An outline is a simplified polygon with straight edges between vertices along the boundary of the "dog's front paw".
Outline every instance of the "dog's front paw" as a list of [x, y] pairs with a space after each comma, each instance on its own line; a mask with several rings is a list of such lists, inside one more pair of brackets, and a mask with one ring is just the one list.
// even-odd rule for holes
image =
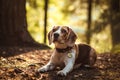
[[67, 74], [67, 73], [61, 70], [62, 71], [58, 71], [57, 74], [57, 75], [62, 76], [66, 76]]
[[47, 71], [47, 69], [43, 67], [41, 68], [40, 69], [39, 67], [38, 72], [43, 73]]

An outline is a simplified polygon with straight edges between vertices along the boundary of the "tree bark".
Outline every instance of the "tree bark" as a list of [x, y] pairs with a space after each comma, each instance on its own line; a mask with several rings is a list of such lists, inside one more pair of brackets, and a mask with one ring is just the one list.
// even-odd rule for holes
[[87, 44], [90, 44], [91, 32], [91, 27], [92, 15], [91, 16], [92, 10], [92, 0], [88, 0], [88, 24], [86, 34], [86, 40]]
[[49, 0], [45, 0], [44, 3], [45, 1], [44, 12], [45, 12], [44, 17], [44, 43], [46, 43], [46, 39], [47, 33], [46, 35], [47, 31], [47, 17], [48, 5]]
[[111, 29], [112, 41], [113, 47], [118, 44], [120, 44], [120, 0], [111, 0], [111, 7], [110, 5], [111, 13], [110, 11], [111, 14], [110, 19], [111, 19], [110, 23], [111, 25]]
[[32, 45], [31, 46], [35, 44], [35, 45], [37, 44], [30, 35], [27, 29], [26, 14], [26, 10], [25, 6], [26, 0], [0, 0], [0, 11], [1, 9], [0, 14], [0, 46], [28, 46]]

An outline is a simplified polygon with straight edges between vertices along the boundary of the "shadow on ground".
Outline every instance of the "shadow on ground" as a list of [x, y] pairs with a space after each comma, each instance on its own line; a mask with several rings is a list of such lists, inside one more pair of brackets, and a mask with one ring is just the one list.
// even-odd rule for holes
[[98, 54], [97, 62], [96, 63], [94, 68], [87, 68], [81, 67], [78, 69], [74, 70], [65, 77], [61, 77], [56, 75], [56, 74], [58, 70], [48, 72], [44, 73], [38, 73], [36, 72], [39, 67], [41, 67], [46, 64], [49, 60], [52, 53], [52, 50], [42, 50], [38, 48], [23, 48], [19, 47], [17, 48], [10, 48], [9, 50], [4, 48], [0, 49], [0, 53], [2, 53], [2, 55], [9, 54], [9, 55], [14, 54], [20, 54], [18, 55], [10, 56], [4, 57], [6, 56], [1, 56], [0, 59], [0, 80], [120, 80], [120, 54], [106, 53], [102, 54]]

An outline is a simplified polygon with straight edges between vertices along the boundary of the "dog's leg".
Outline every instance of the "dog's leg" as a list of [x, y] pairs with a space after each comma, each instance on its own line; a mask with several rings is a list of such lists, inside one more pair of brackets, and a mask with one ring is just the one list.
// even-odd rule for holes
[[72, 57], [68, 57], [67, 55], [65, 62], [65, 68], [63, 70], [59, 71], [58, 72], [57, 74], [61, 76], [66, 76], [67, 74], [68, 73], [72, 70], [75, 62], [75, 53], [71, 53]]
[[90, 52], [90, 66], [93, 66], [95, 64], [97, 56], [96, 53], [96, 51], [92, 48]]
[[49, 62], [44, 66], [38, 69], [38, 72], [44, 72], [52, 70], [56, 67], [56, 64], [55, 59], [56, 61], [55, 57], [56, 59], [55, 54], [54, 52], [51, 57]]
[[55, 66], [52, 62], [51, 64], [51, 61], [49, 61], [48, 64], [47, 64], [44, 66], [38, 69], [38, 72], [44, 72], [52, 70], [56, 67]]
[[97, 55], [96, 56], [96, 51], [92, 48], [91, 47], [89, 58], [89, 60], [87, 64], [84, 64], [84, 67], [91, 68], [92, 68], [96, 61]]

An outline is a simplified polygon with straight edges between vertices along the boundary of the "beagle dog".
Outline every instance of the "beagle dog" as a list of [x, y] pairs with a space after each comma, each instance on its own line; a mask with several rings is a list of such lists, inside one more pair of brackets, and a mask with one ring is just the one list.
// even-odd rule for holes
[[74, 33], [72, 29], [66, 26], [54, 26], [52, 30], [48, 33], [48, 36], [49, 44], [54, 43], [55, 47], [55, 48], [51, 57], [49, 61], [46, 65], [41, 68], [38, 69], [38, 72], [44, 72], [52, 70], [59, 66], [59, 67], [63, 67], [63, 69], [57, 72], [58, 75], [65, 76], [71, 71], [75, 68], [77, 68], [82, 65], [85, 65], [86, 67], [90, 67], [94, 65], [96, 61], [96, 52], [93, 48], [88, 45], [84, 44], [75, 44], [75, 42], [77, 38], [76, 34]]

